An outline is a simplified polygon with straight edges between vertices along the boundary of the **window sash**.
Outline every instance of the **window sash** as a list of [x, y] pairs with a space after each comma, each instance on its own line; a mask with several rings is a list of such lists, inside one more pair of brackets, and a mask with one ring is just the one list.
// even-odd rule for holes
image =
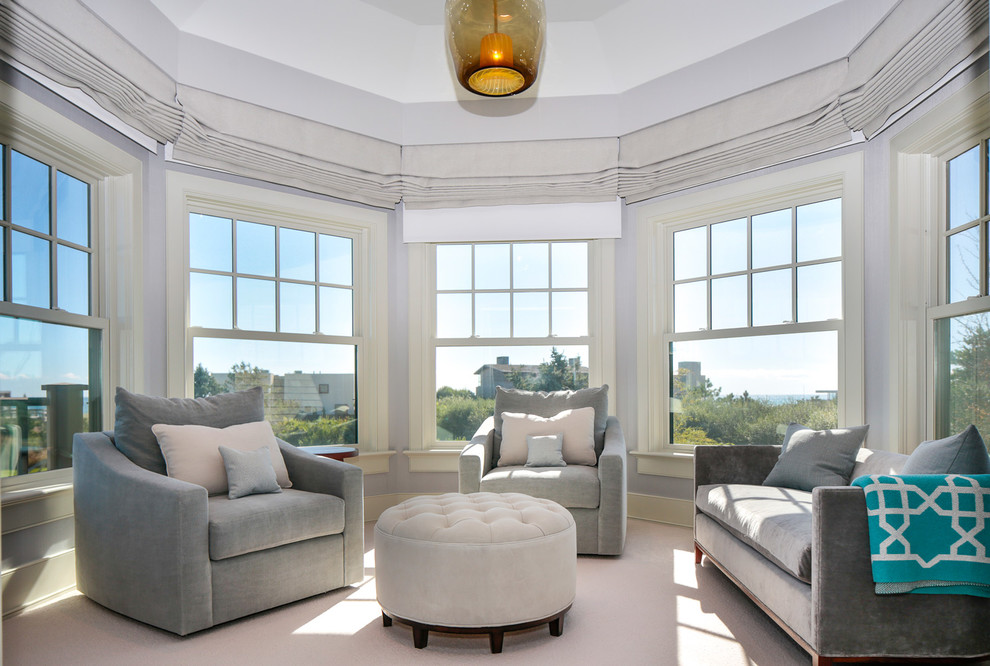
[[[509, 350], [514, 347], [554, 347], [583, 346], [588, 348], [588, 358], [581, 361], [589, 366], [589, 386], [609, 383], [615, 365], [603, 348], [603, 339], [611, 336], [611, 316], [603, 307], [603, 283], [610, 283], [612, 270], [604, 268], [610, 264], [612, 241], [587, 240], [588, 264], [587, 288], [553, 287], [552, 268], [548, 273], [548, 286], [544, 288], [513, 288], [511, 293], [555, 292], [588, 294], [588, 334], [583, 336], [473, 337], [437, 337], [437, 294], [507, 292], [511, 289], [458, 289], [438, 290], [436, 271], [438, 244], [418, 244], [410, 246], [412, 267], [421, 269], [422, 282], [413, 279], [410, 284], [411, 309], [415, 307], [417, 299], [421, 299], [422, 307], [417, 310], [420, 333], [410, 337], [410, 381], [413, 392], [422, 398], [410, 401], [414, 446], [420, 450], [451, 451], [463, 448], [463, 441], [437, 440], [436, 395], [436, 349], [450, 347], [496, 347]], [[502, 241], [494, 244], [529, 244], [531, 241]], [[532, 241], [532, 243], [571, 243], [576, 241]], [[483, 245], [487, 243], [456, 243], [455, 245]], [[604, 270], [608, 270], [608, 278], [603, 280]], [[470, 268], [474, 276], [474, 263]]]
[[[670, 342], [820, 331], [838, 331], [838, 424], [861, 423], [864, 415], [863, 350], [863, 162], [860, 154], [849, 154], [799, 165], [780, 172], [765, 174], [663, 200], [637, 209], [638, 259], [638, 284], [645, 285], [638, 297], [638, 359], [637, 386], [639, 447], [634, 453], [640, 473], [690, 477], [691, 447], [672, 445], [669, 430], [671, 367], [668, 353]], [[842, 319], [692, 331], [673, 331], [673, 232], [711, 225], [837, 198], [842, 200], [841, 236]], [[751, 259], [747, 259], [747, 269], [713, 276], [709, 273], [705, 279], [752, 274]], [[799, 268], [793, 248], [789, 268]], [[817, 259], [808, 265], [828, 263]]]
[[[200, 176], [171, 172], [167, 173], [167, 243], [169, 346], [169, 358], [181, 359], [181, 363], [168, 364], [167, 390], [170, 395], [194, 395], [193, 338], [217, 338], [350, 345], [356, 348], [357, 402], [360, 407], [357, 445], [363, 456], [388, 448], [387, 352], [388, 338], [384, 325], [388, 311], [387, 283], [378, 277], [378, 271], [387, 266], [386, 213], [377, 210], [329, 202], [320, 198], [277, 192], [258, 186], [236, 184]], [[352, 244], [352, 335], [259, 331], [189, 325], [189, 214], [193, 212], [230, 219], [269, 224], [350, 239]], [[333, 283], [312, 283], [318, 288]]]

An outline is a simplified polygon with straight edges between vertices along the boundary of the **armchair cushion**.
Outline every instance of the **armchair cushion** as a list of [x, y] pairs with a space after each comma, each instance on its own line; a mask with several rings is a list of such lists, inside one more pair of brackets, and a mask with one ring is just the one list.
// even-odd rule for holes
[[221, 428], [239, 424], [265, 420], [265, 415], [262, 389], [257, 387], [244, 391], [201, 398], [165, 398], [135, 394], [118, 386], [115, 397], [116, 413], [114, 440], [115, 447], [136, 464], [145, 469], [162, 474], [166, 473], [165, 460], [151, 427], [156, 424], [186, 425], [190, 424]]
[[288, 488], [291, 484], [286, 466], [270, 424], [266, 420], [219, 428], [197, 425], [178, 425], [156, 424], [151, 428], [165, 458], [168, 476], [204, 486], [210, 495], [228, 493], [228, 482], [224, 459], [219, 451], [221, 446], [240, 451], [253, 451], [266, 446], [278, 486]]
[[281, 489], [278, 483], [271, 460], [269, 446], [264, 446], [252, 451], [241, 451], [220, 445], [219, 450], [223, 459], [228, 487], [228, 499], [236, 499], [255, 494], [280, 493]]
[[344, 529], [344, 500], [332, 495], [288, 489], [279, 494], [251, 495], [233, 501], [222, 495], [210, 497], [208, 503], [209, 529], [209, 558], [215, 561], [317, 537], [341, 533]]
[[507, 412], [532, 414], [543, 417], [550, 417], [568, 409], [577, 409], [585, 407], [593, 407], [595, 411], [594, 426], [594, 438], [596, 454], [600, 454], [603, 447], [606, 422], [608, 415], [608, 385], [571, 391], [536, 392], [496, 387], [494, 418], [494, 427], [497, 442], [502, 436], [502, 413]]
[[531, 435], [550, 435], [562, 433], [562, 453], [564, 461], [569, 464], [594, 465], [598, 462], [594, 446], [594, 422], [595, 414], [592, 407], [569, 409], [547, 418], [530, 413], [519, 413], [503, 412], [502, 417], [502, 438], [499, 457], [497, 465], [501, 467], [526, 464], [528, 455], [527, 437]]
[[497, 493], [514, 492], [551, 500], [567, 508], [598, 508], [600, 503], [601, 489], [598, 468], [581, 465], [546, 468], [517, 466], [496, 468], [481, 478], [480, 491]]

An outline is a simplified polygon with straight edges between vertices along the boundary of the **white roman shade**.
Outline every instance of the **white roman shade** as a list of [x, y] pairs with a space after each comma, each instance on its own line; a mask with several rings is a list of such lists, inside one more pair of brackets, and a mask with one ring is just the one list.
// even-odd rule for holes
[[631, 203], [782, 162], [846, 143], [859, 131], [870, 138], [888, 119], [964, 60], [986, 52], [988, 3], [983, 0], [902, 0], [883, 21], [845, 60], [838, 61], [719, 103], [620, 137], [619, 195]]
[[421, 209], [404, 208], [402, 214], [404, 242], [462, 242], [596, 239], [621, 237], [621, 202], [617, 199], [607, 202], [488, 206], [455, 208]]
[[177, 96], [186, 112], [181, 132], [175, 142], [173, 153], [175, 159], [380, 207], [391, 208], [401, 199], [399, 168], [401, 149], [398, 145], [201, 90], [180, 85]]
[[409, 209], [514, 204], [541, 204], [557, 202], [599, 202], [615, 200], [618, 182], [618, 142], [616, 138], [466, 144], [405, 146], [402, 152], [403, 200]]
[[97, 17], [82, 0], [4, 0], [0, 5], [0, 55], [66, 86], [79, 88], [117, 118], [161, 143], [174, 143], [173, 157], [185, 162], [385, 208], [404, 202], [406, 211], [513, 205], [614, 202], [618, 195], [631, 203], [787, 161], [872, 135], [949, 73], [987, 53], [987, 0], [902, 0], [846, 58], [620, 137], [464, 144], [400, 145], [179, 84]]

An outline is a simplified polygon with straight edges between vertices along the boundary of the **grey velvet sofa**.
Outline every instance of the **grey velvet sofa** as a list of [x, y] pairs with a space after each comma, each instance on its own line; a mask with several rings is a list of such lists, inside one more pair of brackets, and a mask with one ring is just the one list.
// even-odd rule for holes
[[[779, 457], [780, 446], [698, 446], [695, 451], [695, 563], [707, 556], [749, 597], [812, 656], [814, 666], [824, 666], [843, 661], [965, 658], [990, 655], [990, 599], [972, 596], [927, 594], [876, 595], [873, 581], [865, 495], [859, 486], [817, 486], [812, 492], [761, 486]], [[909, 456], [864, 448], [859, 451], [851, 479], [864, 474], [897, 474]]]
[[363, 476], [360, 468], [338, 461], [317, 457], [277, 440], [293, 486], [277, 494], [254, 495], [230, 501], [226, 495], [208, 496], [206, 488], [137, 466], [115, 446], [113, 432], [75, 434], [73, 452], [77, 588], [87, 597], [116, 612], [181, 635], [357, 582], [363, 579]]
[[581, 554], [620, 555], [624, 549], [627, 513], [626, 445], [619, 421], [616, 417], [607, 415], [607, 387], [579, 390], [565, 397], [564, 393], [534, 394], [522, 391], [497, 389], [496, 412], [507, 406], [503, 411], [525, 411], [543, 416], [551, 416], [562, 408], [573, 408], [592, 405], [601, 411], [601, 432], [596, 434], [597, 466], [569, 465], [562, 467], [546, 467], [498, 466], [500, 439], [497, 416], [489, 417], [479, 428], [459, 457], [459, 489], [460, 493], [487, 492], [517, 492], [554, 501], [568, 509], [575, 520], [577, 531], [577, 552]]

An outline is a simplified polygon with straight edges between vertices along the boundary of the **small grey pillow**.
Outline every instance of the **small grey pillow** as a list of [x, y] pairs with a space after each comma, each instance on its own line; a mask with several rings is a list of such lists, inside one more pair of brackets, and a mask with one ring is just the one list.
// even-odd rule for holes
[[922, 442], [910, 455], [900, 473], [904, 475], [913, 474], [990, 474], [990, 456], [979, 432], [975, 425], [971, 425], [961, 432], [946, 438]]
[[567, 466], [562, 456], [563, 433], [549, 435], [530, 435], [526, 436], [528, 452], [528, 457], [525, 466], [530, 467], [550, 467]]
[[869, 425], [821, 431], [806, 429], [795, 429], [790, 435], [786, 449], [782, 450], [777, 462], [762, 484], [766, 486], [784, 487], [808, 491], [818, 486], [835, 485], [848, 485], [856, 460], [856, 454], [865, 441]]
[[221, 445], [219, 450], [223, 459], [228, 481], [228, 498], [232, 500], [253, 494], [276, 493], [282, 492], [277, 480], [268, 445], [252, 451], [241, 451]]

